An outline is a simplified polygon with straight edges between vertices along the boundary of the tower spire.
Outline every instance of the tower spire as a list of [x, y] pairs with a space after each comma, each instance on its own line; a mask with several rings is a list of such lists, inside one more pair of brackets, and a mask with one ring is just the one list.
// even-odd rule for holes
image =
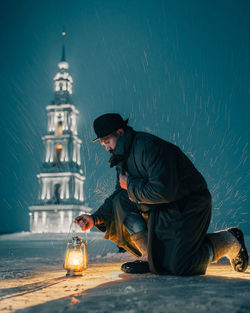
[[65, 51], [65, 47], [63, 43], [62, 48], [62, 53], [61, 62], [66, 62]]
[[66, 35], [65, 29], [63, 29], [62, 34], [63, 40], [62, 49], [62, 53], [61, 62], [65, 62], [66, 60], [65, 51], [64, 38]]
[[65, 28], [64, 28], [61, 34], [62, 36], [62, 53], [60, 62], [58, 64], [59, 72], [55, 75], [54, 80], [55, 99], [54, 102], [58, 104], [65, 103], [70, 103], [71, 99], [70, 100], [70, 96], [72, 93], [72, 87], [73, 81], [71, 76], [68, 72], [69, 65], [67, 61], [66, 60], [65, 47], [64, 43], [65, 39], [64, 39], [66, 35]]

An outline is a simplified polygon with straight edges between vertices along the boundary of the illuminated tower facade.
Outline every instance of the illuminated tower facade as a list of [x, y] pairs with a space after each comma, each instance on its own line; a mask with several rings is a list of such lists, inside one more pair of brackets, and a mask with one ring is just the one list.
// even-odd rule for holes
[[79, 113], [72, 101], [72, 90], [73, 80], [68, 71], [69, 65], [65, 57], [65, 49], [63, 44], [61, 61], [58, 64], [59, 71], [54, 78], [54, 99], [51, 104], [46, 107], [48, 120], [47, 125], [47, 134], [42, 137], [45, 149], [44, 158], [40, 173], [37, 176], [39, 181], [40, 189], [37, 203], [29, 207], [30, 211], [30, 231], [35, 233], [40, 232], [69, 232], [70, 227], [74, 218], [80, 214], [84, 213], [88, 213], [92, 210], [84, 204], [84, 195], [83, 190], [85, 177], [81, 167], [81, 149], [82, 141], [78, 138], [77, 125], [77, 117]]

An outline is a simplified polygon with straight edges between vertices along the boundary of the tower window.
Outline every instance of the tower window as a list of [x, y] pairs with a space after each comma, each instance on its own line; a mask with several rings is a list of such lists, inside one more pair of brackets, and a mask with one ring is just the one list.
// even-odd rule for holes
[[56, 135], [58, 136], [62, 136], [63, 132], [62, 127], [62, 121], [58, 121], [57, 126]]
[[61, 154], [63, 146], [60, 144], [59, 143], [56, 147], [56, 162], [59, 167], [60, 164]]
[[63, 132], [63, 122], [64, 118], [62, 114], [60, 112], [56, 117], [56, 125], [57, 123], [56, 131], [56, 135], [58, 136], [62, 136]]
[[55, 184], [54, 189], [54, 195], [55, 203], [58, 204], [60, 203], [60, 191], [61, 185], [59, 184]]

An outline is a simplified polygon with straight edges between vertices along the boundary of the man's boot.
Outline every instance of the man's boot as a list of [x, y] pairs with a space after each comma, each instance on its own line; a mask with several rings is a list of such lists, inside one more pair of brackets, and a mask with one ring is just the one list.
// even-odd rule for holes
[[144, 257], [148, 255], [147, 247], [148, 245], [148, 233], [146, 232], [140, 232], [130, 236], [131, 239], [133, 243], [134, 243], [141, 253], [142, 257]]
[[239, 272], [243, 272], [247, 269], [248, 263], [248, 255], [246, 247], [244, 242], [244, 238], [243, 234], [241, 230], [237, 228], [228, 228], [228, 229], [210, 234], [207, 235], [212, 245], [214, 254], [213, 263], [216, 263], [220, 258], [225, 257], [229, 259], [232, 266], [234, 270]]
[[[123, 271], [127, 273], [140, 273], [140, 274], [149, 272], [149, 266], [147, 261], [135, 260], [137, 261], [124, 263], [121, 267], [122, 271]], [[148, 236], [147, 232], [142, 232], [134, 234], [130, 237], [133, 242], [134, 243], [141, 253], [142, 257], [147, 257], [148, 252], [147, 249], [147, 244]]]

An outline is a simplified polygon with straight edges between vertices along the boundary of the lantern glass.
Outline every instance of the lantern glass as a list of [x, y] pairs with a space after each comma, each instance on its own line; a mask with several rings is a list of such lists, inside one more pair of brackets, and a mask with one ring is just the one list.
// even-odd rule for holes
[[88, 260], [87, 255], [86, 242], [82, 241], [81, 237], [73, 237], [72, 242], [68, 243], [67, 246], [66, 254], [65, 258], [64, 267], [67, 271], [67, 276], [71, 276], [80, 275], [82, 274], [82, 271], [86, 269], [88, 265]]

